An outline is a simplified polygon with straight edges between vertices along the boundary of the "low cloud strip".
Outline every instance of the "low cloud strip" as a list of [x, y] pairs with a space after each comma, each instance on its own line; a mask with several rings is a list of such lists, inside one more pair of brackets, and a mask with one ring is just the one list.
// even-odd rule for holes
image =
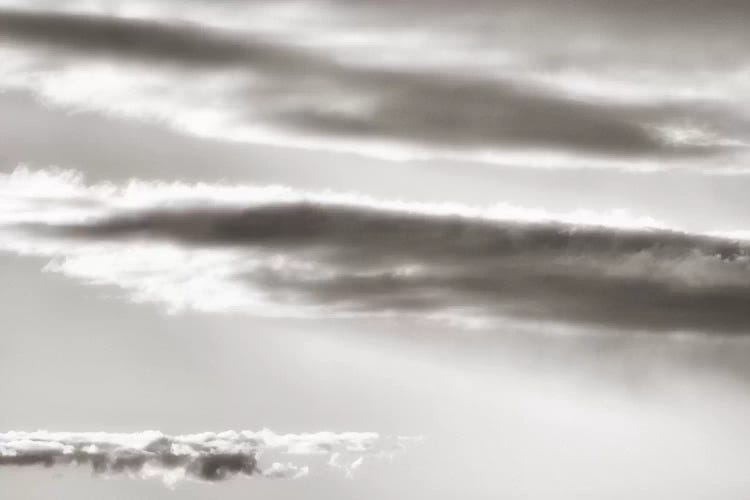
[[[182, 480], [219, 481], [240, 475], [273, 478], [298, 478], [309, 474], [309, 457], [324, 458], [331, 467], [342, 469], [348, 474], [361, 465], [365, 457], [389, 457], [404, 449], [409, 438], [387, 438], [374, 433], [341, 433], [325, 432], [302, 434], [277, 434], [265, 429], [261, 431], [243, 431], [209, 432], [185, 435], [169, 435], [156, 431], [132, 433], [82, 432], [0, 432], [0, 468], [23, 466], [90, 466], [94, 473], [105, 476], [123, 475], [139, 478], [161, 478], [168, 486]], [[286, 459], [285, 464], [265, 456]]]

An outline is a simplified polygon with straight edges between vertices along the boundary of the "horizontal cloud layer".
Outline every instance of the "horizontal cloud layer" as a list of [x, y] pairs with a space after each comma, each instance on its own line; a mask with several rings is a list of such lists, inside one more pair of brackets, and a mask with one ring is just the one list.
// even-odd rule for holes
[[750, 325], [746, 307], [750, 298], [750, 245], [743, 241], [673, 231], [646, 219], [588, 218], [583, 213], [555, 216], [503, 206], [485, 208], [379, 201], [355, 195], [301, 192], [278, 187], [165, 184], [138, 182], [122, 187], [103, 184], [87, 187], [73, 172], [32, 172], [22, 169], [0, 179], [0, 193], [9, 193], [0, 239], [0, 248], [53, 258], [46, 268], [95, 283], [122, 286], [134, 300], [162, 302], [175, 311], [185, 307], [208, 311], [242, 311], [261, 315], [300, 316], [400, 315], [456, 321], [466, 324], [495, 324], [502, 320], [549, 321], [613, 328], [652, 331], [696, 330], [708, 332], [747, 333]]
[[[749, 126], [745, 72], [750, 65], [745, 54], [731, 49], [746, 40], [741, 29], [723, 29], [720, 40], [703, 43], [695, 5], [677, 23], [695, 36], [672, 32], [648, 20], [639, 24], [638, 10], [617, 8], [611, 14], [592, 3], [576, 4], [594, 21], [583, 24], [549, 5], [477, 2], [475, 8], [458, 13], [450, 3], [369, 3], [310, 2], [298, 4], [216, 2], [212, 7], [196, 6], [195, 14], [164, 1], [26, 3], [0, 2], [13, 9], [0, 10], [0, 48], [7, 63], [0, 73], [0, 87], [30, 90], [50, 101], [65, 106], [163, 122], [187, 132], [224, 139], [358, 152], [390, 158], [467, 158], [540, 167], [578, 167], [605, 166], [643, 170], [677, 166], [708, 170], [745, 168]], [[637, 36], [652, 49], [634, 51], [629, 36]], [[688, 63], [675, 64], [674, 46]], [[722, 18], [724, 28], [732, 28], [731, 17]], [[739, 16], [747, 14], [732, 3]]]
[[362, 463], [365, 456], [380, 457], [390, 456], [403, 449], [409, 438], [384, 438], [375, 433], [339, 433], [325, 432], [305, 434], [275, 434], [267, 429], [258, 432], [246, 431], [207, 432], [198, 434], [169, 436], [157, 431], [129, 433], [83, 432], [79, 433], [38, 431], [0, 433], [0, 467], [19, 466], [33, 466], [90, 465], [95, 473], [105, 475], [125, 474], [134, 477], [158, 477], [170, 485], [184, 479], [207, 481], [223, 480], [238, 475], [278, 478], [298, 478], [309, 474], [308, 465], [274, 462], [262, 467], [259, 462], [263, 455], [300, 459], [313, 456], [326, 458], [330, 466], [344, 470], [349, 474]]

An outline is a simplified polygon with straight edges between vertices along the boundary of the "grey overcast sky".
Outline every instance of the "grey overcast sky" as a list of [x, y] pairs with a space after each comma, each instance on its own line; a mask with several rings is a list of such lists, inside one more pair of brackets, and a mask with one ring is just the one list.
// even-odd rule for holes
[[0, 0], [0, 497], [16, 499], [148, 498], [413, 499], [744, 499], [748, 498], [750, 346], [750, 65], [749, 4], [736, 0], [389, 1]]

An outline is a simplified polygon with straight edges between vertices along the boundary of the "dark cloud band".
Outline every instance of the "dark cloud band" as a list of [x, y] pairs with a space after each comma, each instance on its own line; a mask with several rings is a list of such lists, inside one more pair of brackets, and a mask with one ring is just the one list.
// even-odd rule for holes
[[574, 98], [520, 78], [489, 78], [447, 68], [413, 69], [348, 63], [326, 56], [325, 52], [292, 47], [245, 33], [165, 20], [125, 19], [98, 15], [0, 10], [0, 39], [13, 46], [40, 48], [50, 58], [62, 57], [63, 65], [88, 57], [102, 57], [203, 73], [216, 70], [244, 71], [252, 82], [217, 91], [223, 104], [244, 127], [259, 122], [300, 139], [352, 141], [380, 141], [445, 152], [561, 151], [627, 161], [636, 158], [697, 158], [722, 152], [734, 152], [741, 143], [721, 140], [670, 142], [654, 131], [653, 125], [684, 121], [706, 122], [721, 135], [728, 121], [746, 129], [746, 120], [726, 106], [711, 102], [631, 104]]
[[[269, 264], [254, 268], [252, 272], [237, 271], [232, 281], [252, 284], [277, 302], [318, 305], [341, 311], [371, 314], [457, 315], [499, 319], [505, 317], [534, 321], [559, 321], [606, 327], [656, 331], [691, 330], [744, 334], [750, 332], [747, 307], [750, 302], [750, 247], [741, 242], [664, 230], [633, 230], [553, 224], [506, 222], [455, 216], [442, 216], [319, 203], [277, 203], [244, 208], [190, 208], [133, 212], [82, 224], [26, 227], [28, 231], [49, 237], [94, 241], [132, 240], [138, 242], [170, 241], [189, 248], [227, 248], [239, 251], [246, 250], [268, 256]], [[310, 273], [272, 265], [271, 256], [280, 256], [312, 266]]]

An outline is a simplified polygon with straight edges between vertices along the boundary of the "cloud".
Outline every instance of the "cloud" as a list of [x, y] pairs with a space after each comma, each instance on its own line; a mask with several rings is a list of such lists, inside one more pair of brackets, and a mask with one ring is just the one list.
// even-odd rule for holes
[[259, 464], [266, 455], [288, 459], [303, 460], [307, 457], [329, 457], [331, 467], [344, 469], [348, 474], [361, 465], [365, 457], [389, 457], [404, 449], [411, 438], [399, 437], [394, 438], [382, 437], [375, 433], [340, 433], [324, 432], [304, 434], [277, 434], [265, 429], [261, 431], [229, 431], [170, 436], [157, 431], [133, 433], [81, 432], [12, 432], [0, 433], [0, 467], [23, 466], [53, 467], [71, 465], [90, 466], [94, 473], [106, 476], [121, 475], [143, 478], [157, 477], [170, 486], [181, 480], [218, 481], [241, 475], [274, 478], [298, 478], [309, 474], [309, 466], [291, 463], [271, 462], [267, 467]]
[[245, 36], [241, 37], [204, 28], [198, 26], [146, 20], [121, 19], [99, 15], [74, 15], [50, 12], [26, 12], [14, 9], [0, 11], [0, 26], [2, 37], [12, 43], [28, 43], [48, 48], [55, 52], [88, 53], [92, 54], [189, 65], [214, 67], [218, 66], [251, 65], [270, 71], [302, 73], [316, 68], [315, 58], [289, 48], [270, 44]]
[[467, 314], [540, 318], [649, 329], [690, 328], [745, 331], [749, 326], [745, 309], [750, 293], [746, 283], [750, 273], [750, 254], [747, 247], [735, 242], [667, 231], [629, 231], [556, 225], [535, 225], [375, 211], [356, 207], [341, 207], [312, 204], [277, 204], [246, 209], [184, 209], [135, 213], [91, 223], [51, 228], [54, 234], [66, 237], [105, 240], [162, 240], [195, 247], [241, 247], [287, 257], [292, 263], [264, 265], [247, 272], [239, 271], [233, 279], [245, 279], [283, 301], [320, 304], [347, 311], [426, 313], [465, 309]]
[[[189, 133], [230, 140], [362, 153], [393, 159], [456, 158], [541, 167], [611, 167], [637, 170], [680, 167], [713, 170], [743, 163], [750, 121], [736, 100], [746, 93], [742, 67], [722, 70], [736, 73], [735, 77], [718, 79], [740, 83], [702, 96], [673, 91], [680, 82], [665, 81], [663, 73], [653, 78], [656, 91], [641, 91], [633, 72], [652, 71], [638, 67], [637, 58], [621, 52], [622, 42], [606, 40], [606, 51], [594, 57], [564, 35], [555, 54], [548, 40], [530, 40], [516, 28], [502, 30], [502, 44], [488, 46], [487, 36], [479, 40], [466, 39], [473, 30], [450, 21], [451, 8], [424, 9], [425, 18], [409, 29], [389, 11], [331, 3], [320, 6], [320, 19], [306, 17], [308, 24], [324, 26], [312, 32], [298, 20], [269, 31], [258, 27], [252, 13], [276, 19], [277, 10], [262, 2], [250, 2], [236, 15], [251, 21], [244, 29], [179, 14], [158, 1], [142, 15], [113, 15], [105, 9], [23, 10], [15, 7], [0, 11], [0, 41], [5, 40], [4, 58], [17, 62], [0, 71], [0, 87], [27, 89], [58, 105], [162, 122]], [[418, 57], [398, 44], [442, 38], [427, 23], [433, 14], [447, 27], [443, 37], [456, 46], [420, 49]], [[373, 21], [357, 43], [356, 12]], [[486, 60], [505, 61], [474, 68], [453, 61]], [[227, 4], [218, 4], [212, 16], [228, 22]], [[466, 21], [481, 31], [484, 8]], [[662, 95], [647, 100], [626, 97], [648, 93]], [[410, 65], [398, 59], [398, 53], [410, 53]], [[509, 18], [517, 18], [517, 7], [507, 6]], [[681, 82], [694, 82], [698, 77], [690, 73]], [[505, 59], [498, 55], [505, 45], [510, 52]], [[449, 61], [439, 65], [422, 59]], [[601, 89], [615, 89], [604, 97]]]
[[307, 193], [280, 187], [169, 184], [134, 181], [123, 187], [106, 184], [87, 186], [73, 172], [32, 172], [22, 169], [1, 179], [0, 192], [14, 192], [0, 238], [0, 249], [51, 258], [46, 268], [93, 283], [119, 286], [135, 301], [164, 303], [173, 311], [189, 308], [210, 312], [238, 311], [270, 316], [404, 316], [493, 326], [506, 321], [545, 321], [599, 328], [651, 331], [692, 331], [741, 334], [748, 333], [747, 301], [750, 297], [750, 245], [745, 241], [671, 230], [648, 219], [579, 214], [547, 214], [507, 206], [475, 207], [376, 200], [351, 194]]

